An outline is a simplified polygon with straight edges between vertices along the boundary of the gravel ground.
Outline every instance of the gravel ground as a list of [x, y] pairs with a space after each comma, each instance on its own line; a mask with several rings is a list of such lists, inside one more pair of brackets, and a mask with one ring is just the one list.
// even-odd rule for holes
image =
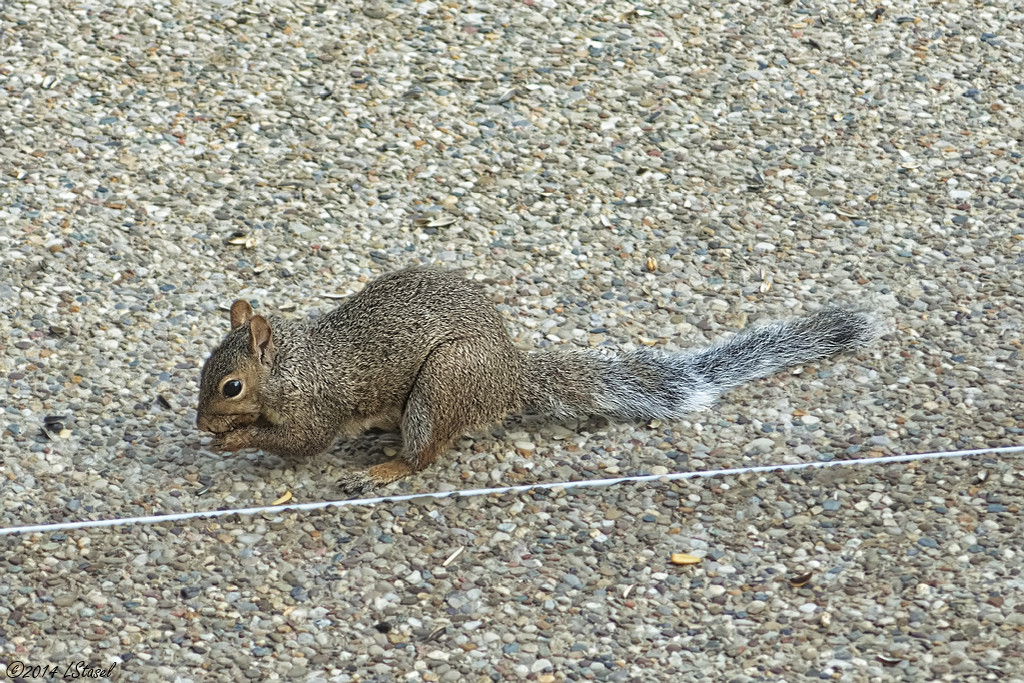
[[[239, 296], [294, 316], [314, 315], [380, 273], [419, 262], [461, 268], [484, 283], [523, 348], [566, 344], [675, 349], [708, 342], [752, 322], [848, 303], [875, 309], [888, 331], [871, 350], [750, 384], [688, 421], [631, 426], [595, 420], [561, 426], [517, 418], [465, 439], [433, 469], [385, 490], [398, 493], [1024, 444], [1020, 346], [1024, 306], [1024, 41], [1024, 13], [1011, 2], [692, 3], [552, 2], [322, 4], [183, 0], [175, 3], [4, 3], [0, 8], [0, 374], [0, 526], [270, 504], [287, 491], [299, 502], [338, 497], [331, 484], [350, 462], [382, 457], [393, 444], [365, 436], [307, 463], [288, 463], [263, 454], [211, 455], [194, 426], [199, 366], [228, 326], [222, 307]], [[122, 679], [473, 680], [652, 680], [652, 669], [722, 680], [1024, 680], [1019, 457], [984, 458], [523, 495], [0, 538], [0, 657], [40, 665], [116, 664]], [[698, 565], [670, 565], [674, 551], [703, 557]]]
[[[302, 514], [58, 533], [6, 539], [4, 574], [6, 646], [22, 661], [116, 661], [126, 680], [223, 679], [487, 681], [511, 679], [649, 681], [672, 672], [672, 680], [987, 680], [1021, 681], [1020, 661], [1024, 660], [1024, 581], [1019, 570], [1024, 537], [1018, 504], [1022, 476], [1006, 461], [978, 460], [764, 475], [592, 490], [407, 503]], [[670, 556], [679, 551], [704, 557], [700, 565], [673, 565]]]

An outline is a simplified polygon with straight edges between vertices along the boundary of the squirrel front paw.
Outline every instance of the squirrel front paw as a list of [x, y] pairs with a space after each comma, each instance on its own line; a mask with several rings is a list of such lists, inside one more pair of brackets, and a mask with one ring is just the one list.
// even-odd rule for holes
[[251, 447], [251, 441], [249, 431], [243, 428], [217, 434], [212, 439], [210, 445], [210, 449], [216, 452], [231, 452], [240, 450]]

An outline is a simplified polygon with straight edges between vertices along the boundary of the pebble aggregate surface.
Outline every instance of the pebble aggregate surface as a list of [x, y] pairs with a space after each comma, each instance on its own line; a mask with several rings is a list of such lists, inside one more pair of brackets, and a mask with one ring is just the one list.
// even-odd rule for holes
[[[318, 315], [377, 275], [414, 263], [459, 268], [483, 284], [522, 349], [561, 346], [680, 349], [708, 343], [750, 324], [846, 304], [872, 310], [885, 329], [872, 348], [748, 384], [684, 421], [621, 425], [596, 418], [561, 425], [521, 416], [466, 437], [429, 470], [380, 491], [397, 494], [1024, 444], [1021, 338], [1024, 325], [1024, 11], [1012, 1], [888, 2], [437, 2], [8, 2], [0, 16], [0, 527], [266, 505], [290, 492], [294, 503], [338, 498], [332, 483], [353, 463], [374, 462], [394, 452], [394, 441], [371, 434], [338, 444], [330, 453], [298, 464], [261, 453], [211, 454], [195, 423], [199, 368], [228, 327], [224, 307], [237, 297], [293, 317]], [[1021, 456], [985, 456], [439, 500], [0, 537], [0, 664], [111, 666], [117, 680], [484, 681], [667, 680], [1024, 681], [1024, 536]]]

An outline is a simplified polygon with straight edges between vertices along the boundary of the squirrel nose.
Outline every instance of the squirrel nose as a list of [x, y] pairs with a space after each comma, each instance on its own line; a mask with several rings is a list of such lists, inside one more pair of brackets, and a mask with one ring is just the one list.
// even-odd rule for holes
[[204, 431], [212, 431], [210, 428], [209, 423], [205, 416], [199, 415], [196, 423], [199, 430]]

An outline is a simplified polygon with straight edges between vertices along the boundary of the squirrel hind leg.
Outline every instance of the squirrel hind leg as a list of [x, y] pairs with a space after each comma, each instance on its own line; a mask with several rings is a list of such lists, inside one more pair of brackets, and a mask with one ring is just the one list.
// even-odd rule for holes
[[407, 400], [402, 416], [401, 429], [404, 445], [402, 457], [416, 472], [427, 467], [457, 439], [472, 429], [495, 423], [517, 408], [518, 387], [521, 381], [521, 359], [514, 349], [494, 344], [493, 340], [466, 339], [449, 342], [435, 348], [422, 366]]
[[422, 365], [404, 406], [400, 424], [403, 446], [400, 457], [366, 469], [349, 472], [337, 481], [340, 487], [348, 493], [358, 493], [401, 479], [430, 465], [461, 436], [472, 429], [497, 422], [518, 407], [516, 403], [521, 375], [520, 358], [513, 349], [500, 347], [487, 340], [466, 339], [448, 342], [435, 348]]

